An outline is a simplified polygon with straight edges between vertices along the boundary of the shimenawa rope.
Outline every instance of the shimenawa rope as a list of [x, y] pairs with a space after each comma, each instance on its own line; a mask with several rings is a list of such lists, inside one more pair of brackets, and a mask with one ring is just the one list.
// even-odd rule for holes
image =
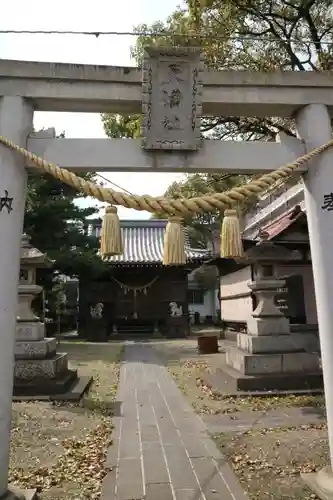
[[[48, 162], [23, 148], [4, 137], [0, 135], [0, 143], [24, 156], [28, 160], [34, 163], [38, 168], [78, 190], [103, 202], [143, 211], [165, 213], [169, 214], [170, 218], [166, 232], [164, 256], [164, 265], [177, 265], [186, 263], [186, 257], [184, 247], [183, 221], [180, 217], [195, 213], [206, 212], [218, 210], [222, 211], [227, 207], [222, 225], [221, 256], [227, 258], [238, 258], [242, 256], [241, 234], [236, 210], [230, 209], [250, 197], [262, 193], [278, 181], [285, 180], [303, 164], [311, 160], [317, 155], [333, 146], [333, 139], [321, 146], [298, 158], [293, 162], [285, 165], [248, 183], [230, 190], [223, 193], [216, 193], [188, 199], [175, 199], [163, 197], [154, 197], [147, 195], [132, 195], [99, 186], [93, 182], [84, 180], [68, 170]], [[122, 253], [119, 218], [115, 207], [110, 207], [107, 211], [102, 229], [102, 255], [114, 255]]]
[[91, 181], [87, 181], [79, 177], [72, 172], [46, 161], [0, 135], [0, 143], [21, 154], [28, 160], [34, 163], [38, 168], [78, 190], [103, 202], [143, 211], [164, 213], [181, 215], [185, 216], [194, 213], [199, 213], [225, 209], [244, 201], [251, 196], [259, 194], [279, 180], [288, 178], [299, 167], [321, 153], [333, 146], [333, 139], [321, 146], [298, 158], [293, 162], [285, 165], [246, 184], [222, 193], [217, 193], [186, 199], [175, 199], [163, 197], [154, 197], [147, 195], [132, 195], [99, 186]]

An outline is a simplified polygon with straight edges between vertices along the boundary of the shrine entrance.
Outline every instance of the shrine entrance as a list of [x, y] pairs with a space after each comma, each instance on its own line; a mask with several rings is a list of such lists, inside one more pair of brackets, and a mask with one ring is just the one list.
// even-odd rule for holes
[[[26, 168], [34, 166], [102, 201], [135, 209], [168, 213], [171, 223], [166, 246], [168, 263], [186, 265], [186, 255], [179, 217], [188, 214], [231, 208], [254, 193], [259, 193], [295, 172], [304, 172], [304, 192], [307, 214], [318, 314], [331, 458], [333, 463], [333, 399], [330, 389], [333, 383], [333, 337], [332, 333], [333, 311], [331, 304], [333, 277], [331, 250], [333, 246], [332, 216], [333, 201], [332, 147], [333, 84], [331, 74], [294, 72], [271, 74], [220, 71], [204, 71], [200, 55], [196, 48], [182, 49], [152, 49], [146, 54], [142, 75], [140, 69], [9, 61], [0, 61], [0, 157], [1, 175], [0, 232], [3, 237], [0, 246], [0, 406], [1, 410], [0, 429], [0, 497], [7, 495], [15, 330], [20, 246], [25, 204]], [[223, 170], [228, 173], [275, 173], [225, 193], [218, 193], [190, 200], [179, 200], [128, 195], [85, 182], [74, 176], [70, 171], [93, 171], [212, 172]], [[143, 140], [77, 139], [55, 139], [54, 130], [33, 134], [33, 109], [45, 111], [111, 112], [129, 114], [143, 113]], [[219, 116], [269, 116], [295, 118], [299, 139], [279, 134], [276, 143], [202, 140], [200, 125], [202, 115]], [[172, 308], [176, 318], [181, 309], [176, 303]], [[113, 225], [115, 218], [113, 208], [109, 215]], [[144, 301], [141, 310], [148, 310]], [[56, 164], [69, 170], [57, 169]]]
[[[167, 324], [169, 312], [169, 307], [168, 302], [163, 300], [163, 289], [168, 290], [172, 284], [170, 280], [171, 276], [164, 276], [160, 269], [153, 271], [144, 267], [140, 269], [135, 269], [129, 272], [118, 271], [117, 275], [120, 279], [114, 278], [118, 286], [117, 293], [115, 297], [115, 309], [114, 316], [109, 326], [110, 338], [117, 336], [124, 338], [132, 337], [136, 338], [139, 337], [152, 338], [155, 333], [167, 334]], [[185, 322], [183, 334], [185, 336], [187, 332], [186, 324]], [[186, 278], [180, 283], [186, 286]]]

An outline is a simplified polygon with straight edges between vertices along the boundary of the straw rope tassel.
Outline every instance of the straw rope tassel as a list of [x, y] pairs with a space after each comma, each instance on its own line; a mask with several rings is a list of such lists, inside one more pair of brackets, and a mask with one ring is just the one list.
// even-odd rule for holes
[[225, 210], [221, 229], [221, 257], [226, 258], [235, 259], [243, 257], [244, 254], [240, 227], [240, 223], [236, 209], [229, 209]]
[[120, 255], [123, 253], [123, 249], [120, 223], [116, 207], [111, 205], [106, 208], [102, 223], [100, 242], [100, 253], [102, 258], [111, 256]]
[[169, 218], [165, 233], [164, 240], [164, 248], [163, 265], [181, 265], [186, 264], [185, 241], [183, 219], [179, 217], [174, 216]]

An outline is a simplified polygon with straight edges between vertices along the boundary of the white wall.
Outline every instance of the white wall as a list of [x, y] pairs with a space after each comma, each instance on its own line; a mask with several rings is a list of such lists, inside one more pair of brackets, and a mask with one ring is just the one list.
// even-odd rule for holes
[[219, 308], [218, 297], [218, 289], [214, 290], [209, 290], [204, 293], [204, 304], [188, 304], [189, 312], [193, 313], [198, 312], [203, 320], [207, 316], [217, 317], [217, 312]]
[[[220, 282], [221, 304], [221, 319], [224, 321], [240, 321], [244, 322], [248, 320], [253, 310], [252, 298], [248, 284], [251, 280], [251, 266], [246, 267], [228, 275], [221, 277]], [[241, 294], [245, 295], [240, 297]]]

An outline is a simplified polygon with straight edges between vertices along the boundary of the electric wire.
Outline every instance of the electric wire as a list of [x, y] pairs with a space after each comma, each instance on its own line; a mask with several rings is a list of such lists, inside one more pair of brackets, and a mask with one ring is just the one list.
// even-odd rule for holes
[[126, 189], [121, 186], [117, 184], [112, 181], [111, 181], [102, 175], [98, 173], [94, 174], [99, 177], [108, 183], [121, 190], [132, 196], [133, 196], [133, 193], [132, 193]]
[[[27, 35], [49, 35], [92, 36], [97, 38], [101, 36], [122, 36], [145, 37], [155, 38], [162, 37], [172, 38], [181, 37], [205, 40], [222, 41], [252, 41], [276, 43], [285, 43], [287, 40], [271, 37], [265, 37], [262, 33], [247, 35], [233, 35], [229, 36], [216, 34], [212, 35], [197, 32], [179, 33], [172, 31], [163, 30], [159, 31], [85, 31], [60, 30], [0, 30], [0, 34]], [[288, 42], [300, 44], [314, 44], [313, 40], [309, 39], [288, 38]], [[327, 41], [321, 40], [320, 43], [324, 45], [333, 45], [333, 41]], [[326, 33], [326, 37], [328, 35], [333, 36], [333, 28], [331, 33]]]

